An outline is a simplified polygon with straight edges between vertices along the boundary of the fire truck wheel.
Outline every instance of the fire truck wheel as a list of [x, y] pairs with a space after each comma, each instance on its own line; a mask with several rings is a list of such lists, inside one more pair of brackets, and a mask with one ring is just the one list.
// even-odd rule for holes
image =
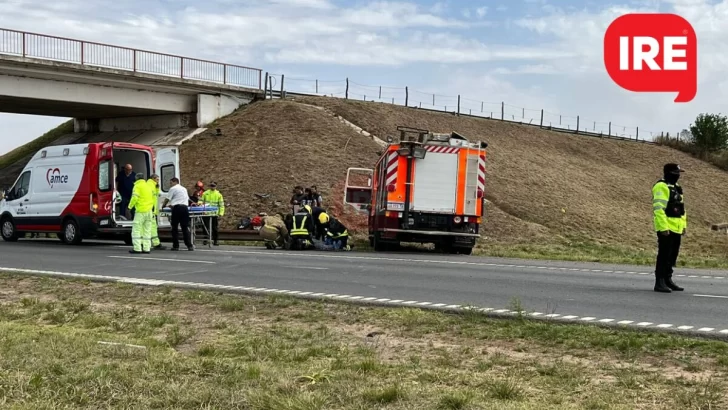
[[459, 251], [461, 254], [466, 255], [471, 255], [473, 250], [474, 249], [469, 247], [467, 248], [460, 248]]
[[14, 221], [9, 217], [5, 217], [0, 220], [0, 232], [3, 240], [10, 242], [14, 242], [18, 241], [19, 237], [15, 227]]
[[386, 251], [389, 249], [388, 248], [387, 244], [382, 242], [380, 238], [379, 232], [375, 232], [374, 234], [373, 241], [373, 247], [376, 252]]

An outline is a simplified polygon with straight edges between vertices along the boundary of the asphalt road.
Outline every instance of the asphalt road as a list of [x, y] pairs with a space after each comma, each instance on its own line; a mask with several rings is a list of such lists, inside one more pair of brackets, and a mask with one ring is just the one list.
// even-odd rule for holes
[[728, 271], [677, 269], [675, 279], [686, 291], [661, 294], [652, 291], [653, 279], [651, 268], [581, 263], [534, 261], [443, 255], [427, 253], [375, 253], [291, 252], [248, 247], [201, 247], [195, 252], [156, 251], [148, 255], [131, 255], [128, 247], [103, 243], [89, 243], [79, 246], [69, 246], [54, 240], [26, 240], [15, 243], [0, 243], [0, 270], [11, 268], [172, 281], [261, 288], [269, 290], [319, 293], [342, 299], [374, 299], [389, 303], [411, 305], [473, 305], [498, 311], [511, 308], [515, 297], [521, 306], [533, 315], [592, 322], [615, 323], [648, 328], [654, 327], [728, 335]]

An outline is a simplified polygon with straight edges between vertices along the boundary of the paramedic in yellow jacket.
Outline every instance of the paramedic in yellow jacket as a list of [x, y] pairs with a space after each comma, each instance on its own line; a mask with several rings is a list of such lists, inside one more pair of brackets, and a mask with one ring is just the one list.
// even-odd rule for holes
[[153, 216], [151, 226], [151, 247], [154, 249], [161, 250], [165, 249], [161, 244], [158, 233], [159, 200], [160, 192], [159, 181], [161, 180], [157, 174], [152, 174], [147, 181], [154, 195], [154, 201]]
[[136, 181], [133, 186], [132, 195], [128, 207], [135, 210], [132, 232], [132, 239], [133, 249], [128, 252], [132, 253], [150, 253], [151, 247], [151, 233], [154, 203], [154, 193], [149, 184], [144, 179], [144, 175], [140, 173], [136, 173]]
[[214, 246], [218, 246], [218, 218], [224, 216], [225, 208], [224, 199], [221, 193], [216, 189], [216, 182], [212, 182], [209, 186], [211, 188], [204, 192], [199, 202], [209, 206], [213, 206], [218, 208], [216, 216], [206, 218], [206, 225], [208, 226], [212, 225], [212, 230], [211, 234], [213, 243]]
[[652, 189], [653, 205], [653, 221], [658, 240], [658, 250], [655, 273], [656, 280], [654, 288], [655, 292], [669, 293], [673, 291], [684, 291], [682, 287], [677, 286], [672, 280], [673, 268], [676, 264], [680, 248], [682, 236], [685, 232], [687, 221], [682, 188], [677, 182], [683, 171], [678, 164], [668, 163], [663, 166], [663, 178], [654, 184]]

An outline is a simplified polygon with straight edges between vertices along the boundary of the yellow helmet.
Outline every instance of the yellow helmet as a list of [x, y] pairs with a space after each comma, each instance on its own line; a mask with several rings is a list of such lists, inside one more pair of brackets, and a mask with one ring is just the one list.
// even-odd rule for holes
[[322, 224], [328, 223], [330, 218], [328, 214], [324, 212], [322, 212], [319, 216], [319, 222]]

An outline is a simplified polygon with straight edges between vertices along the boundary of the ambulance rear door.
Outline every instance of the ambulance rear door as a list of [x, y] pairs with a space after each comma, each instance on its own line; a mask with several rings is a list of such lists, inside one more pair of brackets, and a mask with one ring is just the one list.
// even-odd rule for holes
[[[171, 186], [170, 180], [175, 177], [180, 179], [179, 158], [179, 148], [176, 146], [168, 147], [155, 147], [155, 173], [160, 176], [160, 193], [158, 207], [161, 211], [162, 206]], [[161, 216], [158, 220], [158, 228], [164, 228], [171, 227], [169, 219]]]

